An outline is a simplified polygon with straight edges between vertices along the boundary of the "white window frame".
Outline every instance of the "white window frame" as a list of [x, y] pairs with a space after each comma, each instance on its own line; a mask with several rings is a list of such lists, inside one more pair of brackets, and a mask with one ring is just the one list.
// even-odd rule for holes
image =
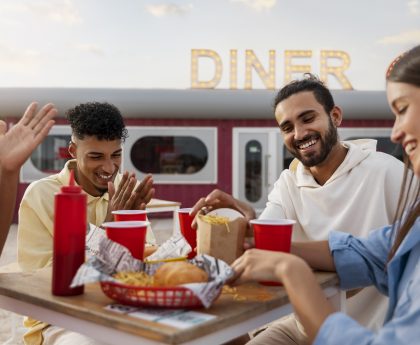
[[122, 170], [135, 171], [138, 178], [142, 178], [146, 175], [137, 169], [131, 161], [130, 152], [132, 147], [140, 138], [148, 136], [188, 136], [196, 138], [203, 142], [208, 151], [208, 159], [203, 169], [193, 174], [161, 174], [153, 173], [153, 179], [155, 184], [187, 184], [191, 185], [198, 184], [216, 184], [218, 180], [218, 131], [217, 127], [201, 127], [173, 126], [169, 127], [165, 126], [127, 126], [128, 133], [129, 135], [124, 144], [124, 152]]
[[[238, 178], [240, 171], [244, 167], [240, 166], [239, 157], [239, 138], [242, 133], [248, 133], [267, 134], [268, 141], [267, 152], [270, 156], [267, 174], [268, 182], [271, 189], [282, 170], [279, 166], [283, 161], [283, 151], [279, 152], [279, 147], [282, 147], [283, 141], [278, 127], [234, 127], [232, 130], [232, 193], [234, 197], [238, 197], [240, 187]], [[261, 213], [263, 209], [256, 209], [257, 214]], [[249, 203], [249, 201], [243, 200], [245, 201]]]
[[[30, 156], [27, 161], [23, 165], [20, 172], [20, 183], [30, 183], [51, 175], [51, 173], [46, 173], [38, 169], [32, 162]], [[47, 136], [66, 135], [71, 135], [71, 127], [68, 125], [54, 125]]]

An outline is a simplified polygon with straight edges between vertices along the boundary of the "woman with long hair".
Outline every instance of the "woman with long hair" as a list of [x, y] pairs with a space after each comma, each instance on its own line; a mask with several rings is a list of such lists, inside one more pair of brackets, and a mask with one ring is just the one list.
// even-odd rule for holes
[[[388, 102], [396, 117], [391, 136], [391, 140], [402, 145], [405, 153], [406, 168], [394, 224], [375, 230], [366, 238], [357, 238], [347, 233], [331, 232], [328, 241], [297, 243], [292, 243], [291, 254], [254, 249], [248, 250], [232, 264], [236, 274], [235, 285], [246, 281], [277, 280], [282, 282], [288, 294], [295, 311], [304, 327], [311, 343], [316, 344], [359, 344], [419, 344], [420, 334], [420, 187], [419, 183], [420, 171], [420, 46], [416, 46], [393, 61], [386, 74], [386, 85]], [[341, 312], [336, 312], [325, 297], [311, 270], [337, 271], [340, 281], [340, 288], [347, 290], [374, 285], [381, 292], [389, 297], [389, 308], [383, 327], [376, 332], [369, 330]]]

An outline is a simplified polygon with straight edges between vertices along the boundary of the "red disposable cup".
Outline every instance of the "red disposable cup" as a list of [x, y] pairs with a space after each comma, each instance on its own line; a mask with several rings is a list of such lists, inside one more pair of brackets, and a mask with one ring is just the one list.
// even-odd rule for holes
[[145, 210], [117, 210], [112, 212], [115, 221], [146, 221], [147, 219], [147, 211]]
[[145, 240], [146, 237], [147, 227], [150, 223], [147, 221], [119, 221], [117, 222], [108, 222], [101, 225], [105, 228], [107, 236], [109, 239], [122, 245], [126, 247], [131, 252], [132, 256], [140, 260], [143, 260]]
[[[255, 248], [259, 249], [284, 252], [290, 252], [292, 235], [293, 226], [297, 221], [286, 219], [266, 219], [256, 220], [258, 219], [249, 221], [253, 226], [255, 242]], [[259, 282], [264, 285], [282, 285], [281, 283], [275, 282]]]
[[197, 231], [191, 227], [194, 217], [190, 216], [189, 212], [193, 209], [191, 208], [183, 208], [177, 210], [180, 227], [181, 232], [189, 244], [191, 246], [192, 250], [188, 255], [188, 259], [190, 259], [196, 256], [195, 247], [196, 249], [197, 243]]

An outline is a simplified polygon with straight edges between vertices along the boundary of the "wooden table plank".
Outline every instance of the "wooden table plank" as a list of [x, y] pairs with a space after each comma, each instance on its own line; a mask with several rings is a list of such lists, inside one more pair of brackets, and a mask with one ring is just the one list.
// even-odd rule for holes
[[[287, 296], [283, 287], [267, 287], [256, 284], [247, 284], [236, 288], [236, 295], [223, 293], [210, 309], [197, 309], [203, 312], [216, 315], [216, 318], [192, 328], [186, 329], [179, 329], [161, 324], [144, 320], [105, 310], [104, 307], [113, 301], [104, 295], [97, 283], [85, 286], [85, 294], [71, 297], [59, 297], [51, 295], [51, 268], [29, 273], [6, 273], [0, 274], [0, 294], [81, 319], [97, 323], [106, 327], [112, 327], [141, 337], [169, 344], [179, 344], [230, 326], [288, 303]], [[338, 278], [334, 273], [316, 273], [318, 281], [323, 288], [337, 286]]]

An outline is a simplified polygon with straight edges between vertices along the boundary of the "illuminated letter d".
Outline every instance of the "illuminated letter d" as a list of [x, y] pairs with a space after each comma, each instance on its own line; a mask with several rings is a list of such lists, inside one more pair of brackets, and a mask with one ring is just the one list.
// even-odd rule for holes
[[[216, 87], [219, 83], [221, 79], [222, 73], [222, 62], [220, 57], [215, 51], [207, 49], [192, 49], [191, 54], [191, 88], [198, 88], [211, 89]], [[206, 81], [199, 81], [198, 70], [198, 59], [201, 57], [205, 57], [209, 58], [213, 60], [215, 65], [215, 71], [213, 79]]]

